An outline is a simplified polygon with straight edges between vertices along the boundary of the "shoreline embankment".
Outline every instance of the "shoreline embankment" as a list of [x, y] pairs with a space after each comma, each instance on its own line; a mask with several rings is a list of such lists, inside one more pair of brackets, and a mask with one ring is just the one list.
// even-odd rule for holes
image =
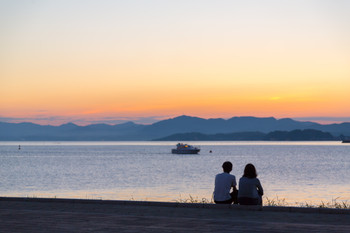
[[45, 198], [0, 197], [0, 232], [124, 232], [254, 232], [350, 232], [350, 209], [291, 207], [222, 205], [195, 203], [156, 202], [142, 201], [104, 200]]

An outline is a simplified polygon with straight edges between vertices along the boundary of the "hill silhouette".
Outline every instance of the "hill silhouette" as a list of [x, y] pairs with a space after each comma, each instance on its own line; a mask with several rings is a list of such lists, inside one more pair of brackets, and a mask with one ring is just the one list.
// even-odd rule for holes
[[311, 129], [306, 129], [304, 130], [282, 131], [274, 131], [269, 133], [253, 132], [230, 133], [226, 134], [212, 134], [192, 133], [174, 134], [163, 138], [155, 139], [155, 141], [326, 141], [339, 140], [339, 138], [333, 136], [329, 133]]
[[[342, 135], [350, 136], [350, 123], [322, 125], [314, 122], [302, 122], [287, 118], [281, 119], [277, 119], [273, 117], [264, 118], [252, 117], [234, 117], [226, 120], [221, 118], [209, 119], [187, 116], [182, 116], [164, 120], [148, 125], [136, 124], [132, 122], [128, 122], [121, 124], [112, 125], [104, 124], [94, 124], [85, 126], [81, 126], [71, 123], [64, 124], [59, 126], [41, 125], [30, 123], [10, 123], [0, 122], [0, 141], [41, 140], [73, 140], [98, 141], [121, 140], [152, 140], [166, 137], [171, 135], [197, 132], [204, 135], [223, 134], [237, 134], [236, 136], [253, 140], [261, 133], [266, 134], [275, 131], [287, 131], [311, 129], [329, 133], [334, 137], [339, 137]], [[249, 137], [246, 133], [249, 132]], [[279, 137], [282, 137], [281, 132]]]

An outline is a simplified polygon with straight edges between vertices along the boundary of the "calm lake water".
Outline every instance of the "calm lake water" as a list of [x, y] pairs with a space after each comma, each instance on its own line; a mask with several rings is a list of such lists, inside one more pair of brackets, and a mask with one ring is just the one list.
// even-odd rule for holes
[[[197, 199], [205, 198], [211, 201], [214, 184], [214, 178], [216, 174], [222, 172], [221, 166], [224, 161], [228, 160], [233, 163], [233, 174], [239, 179], [242, 175], [245, 164], [252, 163], [256, 166], [259, 178], [265, 191], [265, 197], [272, 199], [284, 199], [292, 205], [306, 202], [311, 203], [330, 202], [335, 199], [339, 201], [350, 201], [350, 144], [343, 144], [339, 142], [187, 142], [193, 145], [199, 145], [202, 151], [197, 155], [176, 155], [169, 153], [177, 142], [0, 142], [0, 196], [41, 197], [107, 199], [162, 201], [176, 201], [189, 198], [189, 195]], [[21, 144], [21, 151], [17, 148]]]

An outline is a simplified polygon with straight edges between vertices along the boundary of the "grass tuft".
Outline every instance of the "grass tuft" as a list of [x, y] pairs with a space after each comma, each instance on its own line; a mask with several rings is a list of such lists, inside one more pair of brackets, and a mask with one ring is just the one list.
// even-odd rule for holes
[[175, 200], [175, 202], [180, 203], [195, 203], [208, 204], [212, 204], [214, 203], [212, 199], [210, 200], [206, 198], [202, 198], [194, 197], [191, 195], [190, 194], [188, 198], [182, 198], [180, 194], [180, 198]]
[[265, 206], [288, 206], [288, 204], [285, 199], [285, 198], [282, 199], [278, 198], [278, 197], [277, 195], [276, 199], [271, 199], [267, 197], [265, 197], [265, 201], [263, 202]]
[[277, 196], [276, 199], [270, 199], [267, 197], [265, 197], [266, 202], [264, 202], [264, 205], [267, 206], [293, 206], [309, 208], [324, 208], [343, 209], [350, 209], [350, 204], [346, 201], [342, 201], [340, 202], [336, 199], [339, 199], [339, 197], [334, 199], [333, 198], [331, 202], [326, 202], [322, 201], [318, 204], [316, 204], [305, 202], [301, 202], [303, 203], [296, 202], [293, 204], [291, 204], [285, 201], [285, 199], [279, 199]]
[[[293, 206], [299, 207], [314, 208], [323, 208], [344, 209], [350, 209], [350, 204], [346, 201], [342, 201], [340, 202], [336, 199], [339, 199], [339, 197], [334, 199], [330, 202], [326, 202], [322, 201], [318, 204], [314, 204], [306, 202], [300, 203], [297, 202], [293, 203], [288, 203], [285, 198], [280, 198], [277, 196], [276, 198], [272, 198], [264, 197], [263, 205], [266, 206], [276, 206], [280, 207]], [[212, 198], [211, 199], [194, 197], [190, 195], [186, 198], [182, 198], [180, 194], [180, 198], [175, 200], [175, 202], [180, 203], [195, 203], [210, 204], [214, 204], [214, 202]]]

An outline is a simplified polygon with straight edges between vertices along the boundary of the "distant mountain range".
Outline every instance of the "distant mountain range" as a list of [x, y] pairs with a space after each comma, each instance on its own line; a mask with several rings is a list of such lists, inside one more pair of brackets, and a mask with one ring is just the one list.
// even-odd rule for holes
[[[267, 118], [249, 117], [234, 117], [226, 120], [221, 118], [211, 119], [206, 119], [195, 117], [183, 116], [160, 121], [150, 125], [137, 124], [130, 122], [114, 125], [100, 124], [96, 124], [84, 126], [79, 126], [72, 123], [64, 124], [60, 126], [40, 125], [29, 123], [10, 123], [0, 122], [0, 141], [36, 141], [40, 140], [47, 141], [102, 141], [149, 140], [162, 139], [175, 134], [197, 133], [205, 135], [228, 134], [240, 133], [248, 135], [245, 140], [254, 140], [260, 133], [260, 136], [268, 134], [275, 131], [283, 131], [287, 132], [296, 130], [300, 130], [305, 133], [309, 132], [301, 130], [311, 129], [328, 133], [335, 138], [343, 137], [341, 135], [350, 136], [350, 123], [332, 124], [324, 125], [312, 122], [306, 122], [296, 121], [288, 118], [280, 119], [276, 119], [272, 117]], [[284, 137], [283, 133], [279, 133], [279, 137]], [[268, 139], [273, 141], [273, 138]]]

